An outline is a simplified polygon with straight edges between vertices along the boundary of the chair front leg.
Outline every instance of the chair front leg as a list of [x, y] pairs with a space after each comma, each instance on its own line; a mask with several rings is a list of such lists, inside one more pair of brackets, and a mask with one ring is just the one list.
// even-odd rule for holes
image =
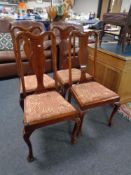
[[68, 92], [68, 102], [71, 103], [72, 97], [71, 91], [69, 87]]
[[114, 105], [114, 108], [111, 114], [109, 119], [108, 126], [111, 126], [112, 125], [112, 121], [113, 117], [118, 110], [120, 106], [120, 102], [116, 102]]
[[24, 111], [24, 97], [21, 95], [20, 94], [19, 101], [20, 105], [23, 111]]
[[30, 138], [31, 135], [34, 130], [35, 129], [30, 129], [30, 128], [25, 126], [23, 132], [23, 138], [26, 143], [28, 147], [29, 151], [27, 158], [28, 161], [31, 162], [34, 160], [33, 152], [32, 147], [32, 145], [29, 138]]
[[76, 143], [79, 130], [80, 124], [80, 118], [79, 117], [72, 119], [76, 122], [75, 123], [72, 134], [71, 139], [71, 143], [74, 144]]
[[82, 135], [82, 127], [84, 118], [85, 112], [82, 112], [81, 110], [80, 114], [80, 118], [81, 122], [80, 120], [80, 125], [78, 133], [78, 137], [80, 135]]
[[63, 87], [62, 91], [62, 95], [65, 99], [66, 96], [67, 88], [65, 87]]

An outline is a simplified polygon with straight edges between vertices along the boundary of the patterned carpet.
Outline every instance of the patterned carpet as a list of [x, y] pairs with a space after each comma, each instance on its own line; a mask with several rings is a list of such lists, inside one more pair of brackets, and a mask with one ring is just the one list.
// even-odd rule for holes
[[26, 160], [27, 151], [27, 147], [23, 140], [22, 136], [23, 126], [23, 113], [20, 107], [19, 102], [19, 93], [18, 86], [19, 82], [18, 78], [12, 78], [14, 79], [2, 80], [0, 82], [0, 175], [131, 175], [131, 123], [124, 119], [121, 114], [117, 112], [113, 119], [113, 124], [111, 128], [107, 126], [108, 117], [112, 109], [112, 106], [107, 106], [99, 108], [95, 108], [88, 111], [84, 120], [82, 136], [78, 140], [77, 144], [71, 145], [70, 142], [70, 132], [74, 123], [67, 122], [63, 122], [50, 126], [39, 129], [32, 134], [31, 138], [33, 145], [34, 152], [34, 156], [37, 158], [35, 162], [29, 163]]
[[123, 117], [129, 120], [130, 122], [131, 120], [131, 102], [121, 105], [120, 110], [119, 108], [119, 112], [123, 115]]

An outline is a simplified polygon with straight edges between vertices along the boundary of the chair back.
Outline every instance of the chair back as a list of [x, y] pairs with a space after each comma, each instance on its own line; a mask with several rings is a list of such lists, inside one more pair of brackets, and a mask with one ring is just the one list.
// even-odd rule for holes
[[[71, 72], [72, 67], [72, 63], [71, 59], [72, 55], [72, 46], [73, 48], [73, 54], [74, 54], [76, 46], [79, 48], [78, 54], [78, 58], [81, 71], [81, 74], [80, 83], [88, 81], [86, 79], [86, 74], [88, 63], [89, 54], [88, 50], [90, 45], [94, 45], [93, 63], [93, 66], [92, 75], [94, 78], [95, 80], [96, 69], [96, 65], [97, 51], [98, 37], [98, 33], [95, 31], [84, 32], [76, 31], [72, 31], [71, 35], [70, 33], [68, 48], [69, 64], [69, 84], [72, 85], [72, 70]], [[92, 42], [93, 39], [93, 44]]]
[[131, 33], [131, 5], [130, 7], [127, 18], [127, 31], [130, 35]]
[[[70, 31], [71, 33], [74, 30], [80, 30], [82, 29], [72, 25], [68, 25], [70, 24], [62, 26], [58, 25], [54, 25], [52, 29], [53, 32], [54, 30], [55, 35], [59, 37], [59, 67], [58, 65], [59, 69], [67, 69], [68, 67], [68, 62], [67, 58], [68, 52], [68, 44]], [[78, 58], [76, 55], [76, 53], [73, 57], [72, 61], [76, 63], [77, 66]]]
[[52, 58], [53, 69], [54, 73], [54, 77], [56, 84], [56, 90], [57, 88], [56, 68], [56, 39], [54, 34], [52, 33], [54, 32], [44, 32], [38, 35], [36, 35], [28, 31], [23, 31], [18, 34], [16, 38], [16, 50], [17, 50], [16, 54], [18, 62], [20, 75], [22, 83], [23, 92], [24, 96], [26, 96], [26, 92], [24, 78], [23, 64], [21, 57], [21, 43], [23, 43], [23, 49], [28, 59], [30, 67], [33, 72], [36, 76], [37, 83], [37, 87], [35, 91], [35, 93], [45, 92], [45, 88], [43, 82], [44, 76], [43, 72], [45, 72], [45, 61], [46, 57], [45, 56], [44, 41], [46, 41], [46, 37], [50, 37], [51, 44]]
[[15, 49], [15, 41], [17, 34], [21, 31], [29, 31], [35, 33], [33, 34], [38, 34], [45, 31], [45, 26], [42, 24], [44, 23], [32, 21], [25, 20], [27, 21], [17, 21], [10, 23], [11, 27], [10, 25], [10, 30], [13, 41], [14, 47]]
[[44, 24], [42, 22], [38, 22], [29, 20], [21, 20], [19, 21], [20, 20], [9, 23], [11, 24], [11, 28], [17, 26], [22, 27], [28, 29], [32, 27], [38, 27], [42, 30], [40, 31], [46, 31]]
[[[55, 22], [52, 22], [50, 25], [50, 30], [54, 29], [52, 28], [56, 26], [57, 26], [64, 29], [64, 28], [72, 26], [76, 28], [74, 29], [77, 29], [81, 31], [83, 31], [83, 26], [79, 24], [70, 23], [63, 21], [59, 21]], [[57, 35], [58, 34], [59, 36], [59, 32], [57, 30], [55, 34]]]
[[[44, 27], [43, 23], [39, 22], [29, 21], [14, 21], [16, 22], [12, 22], [10, 27], [10, 31], [12, 39], [14, 52], [16, 60], [17, 70], [19, 76], [18, 62], [16, 54], [17, 52], [16, 42], [16, 38], [19, 32], [23, 31], [26, 32], [28, 31], [33, 33], [37, 35], [40, 34], [40, 33], [45, 31], [44, 28]], [[27, 60], [26, 56], [23, 53], [23, 60], [25, 59]], [[28, 70], [28, 74], [29, 73], [32, 71]], [[23, 49], [21, 45], [21, 47], [21, 52]]]

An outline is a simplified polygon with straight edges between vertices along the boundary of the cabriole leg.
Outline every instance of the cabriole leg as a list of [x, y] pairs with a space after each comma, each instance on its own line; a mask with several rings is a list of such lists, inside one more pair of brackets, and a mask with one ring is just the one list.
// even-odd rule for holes
[[114, 108], [110, 116], [108, 124], [110, 127], [112, 124], [112, 120], [115, 113], [116, 113], [120, 106], [120, 104], [121, 103], [117, 102], [114, 104]]
[[79, 129], [80, 123], [80, 118], [79, 117], [74, 119], [75, 120], [75, 124], [73, 130], [71, 138], [71, 143], [74, 144], [76, 143]]
[[30, 138], [31, 135], [34, 130], [33, 130], [29, 128], [26, 128], [25, 126], [23, 133], [23, 138], [26, 143], [28, 147], [29, 151], [27, 159], [30, 163], [31, 162], [34, 160], [32, 148], [32, 145], [29, 138]]
[[78, 137], [81, 133], [82, 136], [82, 127], [84, 118], [84, 114], [86, 113], [82, 112], [81, 111], [80, 117], [81, 121], [80, 119], [80, 125], [78, 133]]

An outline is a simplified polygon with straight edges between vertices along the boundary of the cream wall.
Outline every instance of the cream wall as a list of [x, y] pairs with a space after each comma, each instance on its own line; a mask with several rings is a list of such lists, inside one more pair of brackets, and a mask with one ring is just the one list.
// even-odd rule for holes
[[27, 8], [31, 9], [35, 9], [33, 8], [39, 7], [43, 8], [48, 6], [52, 3], [48, 2], [46, 2], [40, 3], [36, 2], [33, 0], [32, 1], [30, 0], [30, 1], [25, 4], [27, 4]]
[[73, 10], [77, 13], [81, 13], [82, 12], [87, 14], [91, 12], [92, 11], [96, 13], [97, 13], [98, 3], [99, 0], [75, 0], [75, 4]]
[[123, 12], [123, 10], [126, 10], [127, 13], [129, 10], [129, 8], [131, 4], [131, 0], [123, 0], [122, 3], [121, 12]]
[[[91, 11], [97, 13], [98, 3], [99, 0], [75, 0], [75, 4], [73, 8], [73, 9], [76, 13], [80, 13], [82, 12], [87, 14], [91, 12]], [[27, 8], [32, 8], [32, 9], [36, 7], [45, 7], [50, 5], [51, 0], [49, 2], [37, 3], [33, 0], [30, 0], [27, 4]]]

